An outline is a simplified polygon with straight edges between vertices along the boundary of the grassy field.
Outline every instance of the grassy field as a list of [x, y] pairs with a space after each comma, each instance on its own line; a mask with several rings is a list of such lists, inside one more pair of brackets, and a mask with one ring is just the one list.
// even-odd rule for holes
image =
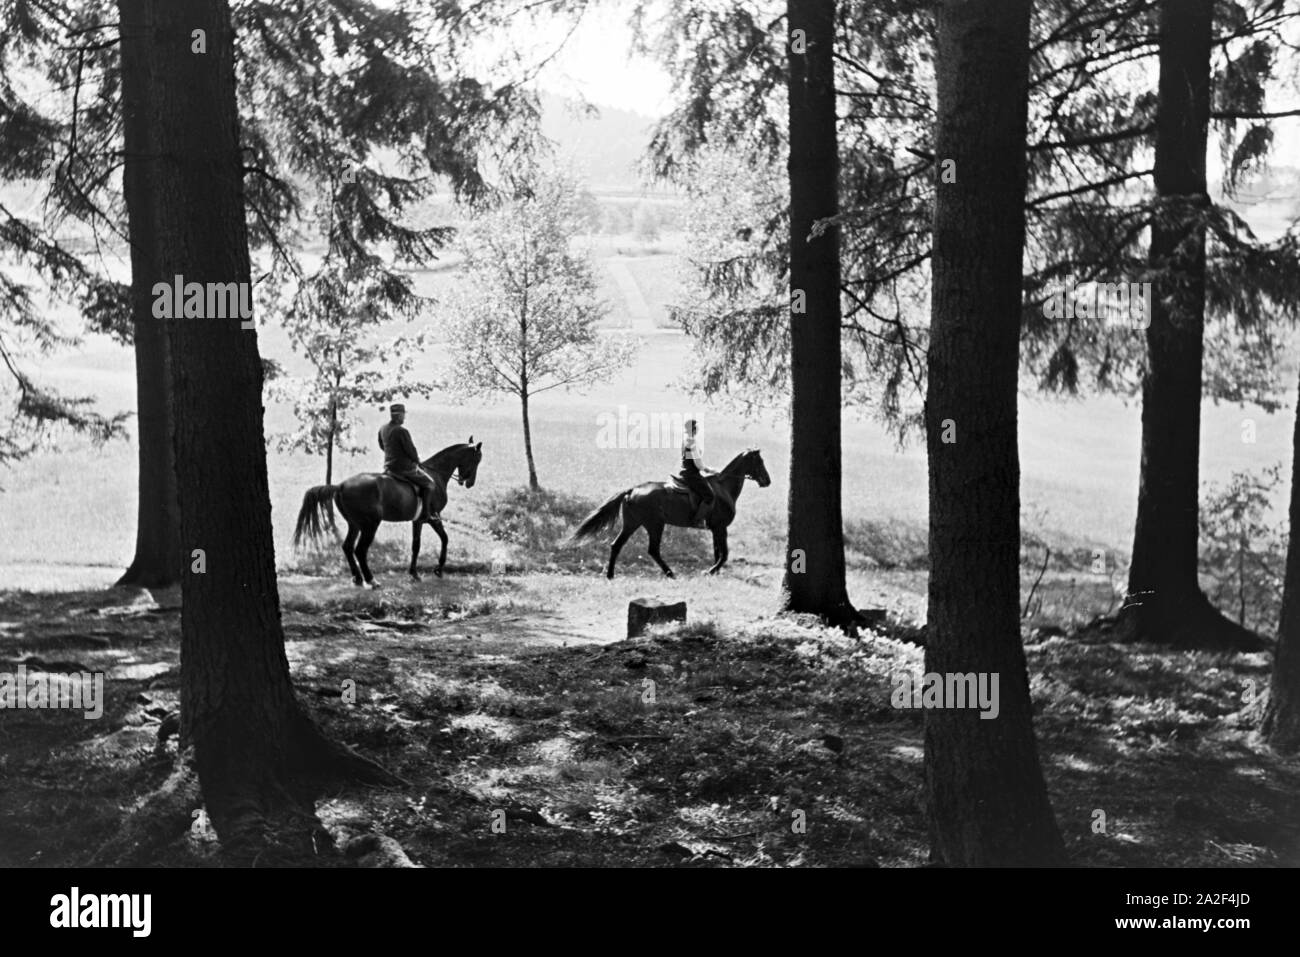
[[[663, 552], [680, 577], [665, 581], [633, 538], [611, 583], [600, 574], [606, 544], [564, 541], [585, 512], [618, 491], [676, 468], [677, 448], [601, 448], [599, 416], [620, 411], [673, 414], [698, 408], [683, 378], [692, 354], [689, 339], [663, 328], [644, 332], [637, 364], [587, 395], [547, 394], [534, 403], [533, 432], [543, 494], [528, 495], [518, 407], [506, 402], [408, 401], [408, 424], [423, 455], [473, 435], [486, 453], [475, 489], [451, 488], [448, 576], [412, 584], [404, 575], [410, 527], [384, 526], [371, 559], [383, 590], [355, 590], [333, 541], [295, 552], [288, 544], [303, 490], [323, 481], [323, 460], [267, 451], [286, 648], [298, 692], [327, 731], [403, 775], [410, 788], [376, 790], [340, 784], [316, 808], [339, 844], [393, 836], [416, 863], [431, 865], [914, 866], [926, 863], [921, 712], [890, 708], [890, 675], [918, 666], [925, 608], [927, 475], [922, 447], [901, 449], [873, 422], [845, 421], [844, 493], [850, 593], [859, 606], [886, 609], [886, 625], [860, 642], [775, 610], [782, 572], [789, 441], [782, 424], [701, 408], [706, 456], [716, 466], [747, 446], [761, 448], [774, 484], [746, 487], [731, 535], [731, 564], [717, 579], [699, 575], [710, 559], [706, 532], [669, 529]], [[1135, 512], [1140, 409], [1112, 397], [1053, 403], [1025, 394], [1020, 405], [1026, 648], [1042, 767], [1073, 864], [1099, 866], [1300, 865], [1296, 762], [1275, 757], [1252, 738], [1259, 700], [1243, 693], [1267, 681], [1269, 656], [1180, 654], [1065, 637], [1062, 632], [1115, 608]], [[128, 440], [99, 448], [65, 440], [0, 475], [0, 668], [106, 671], [107, 705], [101, 722], [58, 711], [7, 711], [0, 749], [0, 866], [83, 865], [175, 767], [175, 739], [158, 733], [179, 705], [179, 594], [105, 591], [132, 556], [136, 503], [136, 447]], [[1206, 404], [1202, 429], [1202, 477], [1210, 482], [1289, 458], [1292, 416]], [[105, 411], [134, 405], [131, 353], [95, 336], [41, 369], [44, 383], [97, 397]], [[619, 259], [621, 278], [602, 277], [616, 304], [608, 328], [627, 328], [627, 280], [661, 328], [679, 262], [668, 249], [605, 239], [596, 254]], [[222, 864], [212, 841], [191, 829], [192, 803], [157, 825], [158, 843], [98, 863], [192, 866]], [[623, 642], [626, 603], [642, 595], [687, 600], [689, 622]], [[301, 372], [278, 329], [259, 333], [261, 352]], [[378, 452], [336, 463], [336, 478], [380, 466]], [[290, 407], [268, 406], [268, 435], [290, 430]], [[451, 280], [448, 267], [416, 277], [426, 293]], [[377, 408], [361, 426], [365, 442], [387, 416]], [[1241, 442], [1241, 420], [1256, 420], [1258, 442]], [[340, 700], [344, 680], [361, 689], [355, 705]], [[1094, 548], [1105, 551], [1106, 571], [1092, 571]], [[794, 814], [807, 819], [806, 833], [791, 831]], [[1107, 831], [1094, 830], [1097, 809], [1107, 814]], [[507, 835], [488, 827], [504, 811]], [[1039, 568], [1045, 543], [1054, 560]]]
[[[0, 475], [0, 561], [12, 585], [70, 587], [107, 583], [129, 562], [134, 545], [137, 454], [130, 440], [96, 448], [75, 439], [62, 439]], [[1140, 436], [1140, 407], [1110, 396], [1054, 402], [1025, 393], [1020, 410], [1022, 497], [1026, 529], [1051, 545], [1054, 551], [1104, 549], [1109, 568], [1122, 559], [1134, 524]], [[540, 479], [547, 489], [592, 505], [640, 481], [660, 478], [677, 466], [677, 448], [611, 449], [598, 447], [599, 415], [620, 411], [673, 414], [700, 408], [689, 392], [690, 339], [667, 329], [643, 335], [636, 365], [586, 394], [546, 393], [533, 402], [533, 431]], [[873, 422], [848, 419], [844, 431], [844, 502], [851, 564], [864, 570], [895, 566], [923, 567], [926, 473], [922, 447], [897, 448], [891, 435]], [[501, 544], [490, 536], [484, 506], [527, 481], [518, 405], [443, 396], [434, 401], [409, 400], [408, 424], [423, 455], [472, 435], [484, 443], [484, 460], [475, 489], [453, 488], [449, 508], [451, 565], [488, 561]], [[732, 533], [733, 557], [780, 566], [789, 446], [784, 424], [773, 420], [746, 421], [722, 411], [701, 408], [706, 455], [717, 466], [748, 446], [760, 447], [774, 482], [769, 489], [747, 486]], [[1201, 477], [1220, 482], [1237, 469], [1258, 469], [1289, 458], [1291, 414], [1208, 404], [1203, 408]], [[104, 410], [131, 409], [135, 401], [131, 352], [94, 335], [76, 353], [55, 357], [40, 368], [42, 382], [74, 392], [95, 395]], [[593, 249], [599, 260], [616, 258], [635, 282], [658, 323], [663, 322], [681, 264], [673, 238], [650, 246], [602, 236]], [[304, 561], [288, 545], [303, 490], [324, 480], [323, 459], [267, 451], [279, 567], [292, 571]], [[295, 374], [305, 371], [279, 330], [265, 327], [259, 334], [259, 348]], [[670, 529], [664, 546], [669, 562], [698, 555], [703, 533]], [[290, 406], [271, 403], [266, 410], [266, 430], [271, 437], [292, 429]], [[452, 260], [416, 277], [422, 291], [433, 294], [452, 278]], [[380, 467], [377, 452], [336, 462], [336, 478]], [[409, 538], [408, 526], [383, 526], [378, 542], [396, 558]], [[1109, 599], [1104, 588], [1096, 599], [1076, 596], [1071, 617], [1105, 612]], [[616, 294], [620, 285], [601, 275], [615, 307], [609, 326], [626, 326]], [[359, 426], [365, 444], [387, 416], [377, 408]], [[1247, 415], [1258, 423], [1258, 442], [1241, 442], [1241, 422]], [[644, 562], [644, 537], [625, 549], [625, 561]], [[436, 346], [428, 357], [431, 368], [439, 359]], [[568, 530], [556, 527], [556, 547]]]

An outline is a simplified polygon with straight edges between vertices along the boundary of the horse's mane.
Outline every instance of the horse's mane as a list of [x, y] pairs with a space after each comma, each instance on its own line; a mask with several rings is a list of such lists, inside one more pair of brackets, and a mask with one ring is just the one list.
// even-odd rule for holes
[[469, 443], [456, 443], [439, 451], [421, 463], [421, 467], [426, 467], [431, 466], [440, 461], [450, 457], [454, 454], [465, 449], [474, 447]]
[[733, 457], [723, 468], [719, 470], [718, 474], [722, 474], [732, 467], [738, 464], [746, 457], [758, 451], [757, 448], [751, 447], [742, 451]]

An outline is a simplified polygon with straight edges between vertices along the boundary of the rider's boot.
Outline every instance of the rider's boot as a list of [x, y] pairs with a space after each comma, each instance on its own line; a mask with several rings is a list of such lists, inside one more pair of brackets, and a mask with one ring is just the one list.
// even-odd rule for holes
[[433, 499], [436, 490], [432, 487], [425, 492], [424, 499], [424, 520], [431, 525], [439, 518], [433, 507]]
[[696, 527], [705, 527], [705, 520], [709, 511], [710, 501], [706, 499], [701, 499], [694, 516], [692, 524]]

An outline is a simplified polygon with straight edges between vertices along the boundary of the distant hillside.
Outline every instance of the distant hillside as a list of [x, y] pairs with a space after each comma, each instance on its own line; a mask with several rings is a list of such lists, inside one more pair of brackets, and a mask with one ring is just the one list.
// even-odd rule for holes
[[541, 128], [544, 135], [553, 142], [560, 158], [571, 162], [578, 173], [586, 179], [588, 188], [597, 193], [628, 193], [638, 195], [660, 189], [648, 190], [637, 169], [649, 143], [654, 119], [643, 115], [609, 107], [600, 107], [596, 116], [579, 113], [577, 102], [543, 92]]
[[1280, 166], [1272, 168], [1247, 180], [1239, 189], [1235, 197], [1227, 200], [1227, 204], [1245, 219], [1257, 236], [1264, 241], [1276, 241], [1300, 216], [1300, 168]]
[[1294, 200], [1300, 197], [1300, 168], [1290, 166], [1278, 165], [1269, 167], [1262, 172], [1246, 179], [1239, 192], [1243, 199], [1259, 199], [1268, 198]]

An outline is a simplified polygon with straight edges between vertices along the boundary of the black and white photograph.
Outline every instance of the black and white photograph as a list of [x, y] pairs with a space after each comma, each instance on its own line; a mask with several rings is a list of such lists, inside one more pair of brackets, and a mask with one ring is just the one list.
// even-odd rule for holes
[[[691, 871], [725, 893], [727, 870], [854, 871], [819, 884], [866, 896], [883, 869], [922, 871], [887, 912], [921, 921], [939, 885], [990, 899], [1046, 891], [1041, 869], [1093, 877], [1089, 895], [1060, 900], [1055, 933], [1152, 940], [1168, 929], [1243, 944], [1266, 925], [1258, 879], [1300, 863], [1300, 405], [1300, 0], [0, 0], [0, 864], [7, 884], [53, 887], [11, 913], [22, 927], [146, 939], [176, 914], [166, 893], [279, 894], [252, 873], [296, 868], [326, 913], [365, 892], [448, 904], [438, 870]], [[657, 914], [659, 891], [614, 905]]]

